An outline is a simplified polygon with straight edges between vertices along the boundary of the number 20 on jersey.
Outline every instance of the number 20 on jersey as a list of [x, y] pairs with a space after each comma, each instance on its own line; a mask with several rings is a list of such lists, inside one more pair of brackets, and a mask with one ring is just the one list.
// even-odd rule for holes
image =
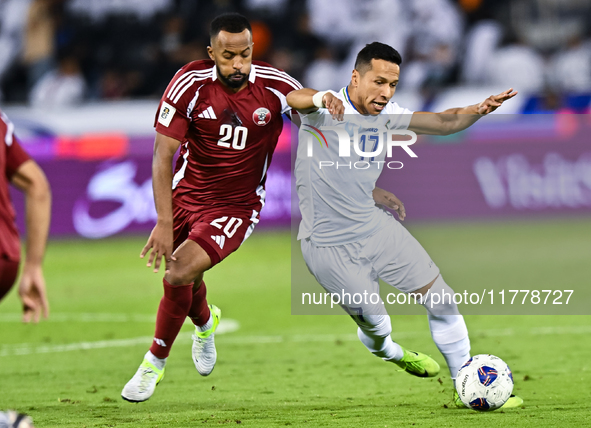
[[248, 128], [241, 126], [232, 127], [234, 126], [227, 124], [223, 124], [220, 128], [219, 134], [221, 137], [218, 141], [218, 146], [228, 148], [232, 148], [236, 150], [242, 150], [245, 149], [248, 132]]

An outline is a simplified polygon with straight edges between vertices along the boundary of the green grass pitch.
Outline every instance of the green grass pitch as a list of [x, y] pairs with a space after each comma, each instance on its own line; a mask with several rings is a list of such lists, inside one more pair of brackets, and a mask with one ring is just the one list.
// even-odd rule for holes
[[[151, 341], [154, 315], [161, 295], [161, 274], [153, 274], [138, 257], [145, 238], [119, 238], [100, 241], [57, 241], [50, 244], [45, 265], [51, 303], [52, 318], [37, 325], [21, 325], [15, 289], [0, 306], [0, 409], [10, 408], [31, 414], [38, 427], [194, 427], [198, 426], [305, 427], [508, 427], [582, 426], [590, 424], [588, 401], [591, 391], [591, 316], [466, 316], [471, 335], [472, 353], [494, 353], [509, 362], [516, 381], [515, 392], [526, 400], [523, 408], [485, 413], [448, 408], [453, 391], [444, 361], [430, 339], [426, 316], [393, 316], [394, 338], [404, 346], [431, 354], [443, 365], [440, 379], [419, 379], [397, 370], [396, 366], [373, 357], [356, 338], [354, 323], [346, 316], [291, 316], [290, 311], [290, 233], [257, 231], [236, 254], [206, 274], [210, 302], [222, 307], [223, 319], [237, 321], [239, 329], [216, 336], [219, 363], [210, 377], [199, 377], [190, 358], [190, 325], [185, 325], [169, 359], [165, 378], [149, 401], [139, 404], [127, 403], [120, 398], [120, 390], [135, 371]], [[463, 282], [504, 281], [512, 285], [545, 277], [568, 282], [591, 281], [591, 219], [485, 224], [416, 225], [410, 229], [430, 253], [452, 287]]]

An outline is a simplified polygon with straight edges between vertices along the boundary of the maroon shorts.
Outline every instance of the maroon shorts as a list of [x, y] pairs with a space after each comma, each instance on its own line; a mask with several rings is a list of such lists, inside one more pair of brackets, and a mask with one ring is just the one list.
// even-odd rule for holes
[[212, 267], [238, 249], [241, 245], [250, 235], [259, 221], [259, 212], [253, 209], [230, 207], [208, 206], [201, 206], [198, 211], [193, 212], [174, 205], [173, 211], [174, 225], [174, 247], [175, 251], [186, 239], [194, 241], [204, 249], [211, 259]]
[[13, 286], [18, 274], [19, 263], [20, 262], [6, 259], [0, 256], [0, 300], [6, 295]]

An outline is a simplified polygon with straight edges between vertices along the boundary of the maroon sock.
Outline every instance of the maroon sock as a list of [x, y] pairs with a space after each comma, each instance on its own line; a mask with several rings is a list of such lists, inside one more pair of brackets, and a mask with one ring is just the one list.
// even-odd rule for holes
[[164, 358], [168, 357], [171, 348], [185, 320], [191, 305], [193, 284], [177, 286], [173, 286], [164, 279], [164, 296], [161, 300], [158, 310], [156, 324], [155, 338], [151, 346], [150, 350], [157, 358]]
[[206, 324], [210, 317], [210, 310], [207, 303], [206, 294], [206, 284], [202, 281], [198, 289], [193, 292], [192, 300], [192, 304], [188, 315], [196, 326], [202, 326]]

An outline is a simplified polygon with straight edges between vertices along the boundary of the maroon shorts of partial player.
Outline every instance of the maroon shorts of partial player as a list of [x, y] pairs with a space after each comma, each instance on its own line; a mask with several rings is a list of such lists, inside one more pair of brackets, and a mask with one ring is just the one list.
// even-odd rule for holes
[[173, 209], [174, 227], [174, 247], [175, 251], [186, 239], [194, 241], [204, 249], [210, 257], [212, 266], [217, 264], [239, 248], [246, 238], [251, 234], [259, 220], [259, 213], [252, 209], [232, 207], [206, 206], [196, 207], [196, 211], [190, 211], [175, 205]]
[[0, 256], [0, 300], [6, 295], [13, 286], [18, 274], [19, 263], [20, 262], [6, 259]]

